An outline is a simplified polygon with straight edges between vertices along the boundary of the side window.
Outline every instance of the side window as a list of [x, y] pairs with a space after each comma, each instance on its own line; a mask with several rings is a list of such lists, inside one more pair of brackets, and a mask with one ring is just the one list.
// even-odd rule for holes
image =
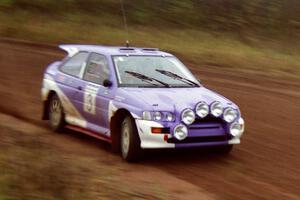
[[78, 53], [67, 61], [60, 69], [61, 69], [61, 71], [65, 73], [73, 76], [80, 77], [80, 76], [82, 72], [82, 68], [83, 68], [88, 56], [88, 53], [86, 52], [80, 52]]
[[88, 81], [102, 85], [104, 80], [109, 78], [109, 69], [106, 57], [102, 55], [94, 53], [92, 53], [86, 67], [86, 70], [84, 76], [84, 80]]

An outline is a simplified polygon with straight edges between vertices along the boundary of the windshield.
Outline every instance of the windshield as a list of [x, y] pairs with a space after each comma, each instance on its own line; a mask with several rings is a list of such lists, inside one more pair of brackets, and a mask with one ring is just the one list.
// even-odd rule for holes
[[197, 80], [191, 73], [177, 58], [168, 56], [167, 57], [157, 56], [113, 56], [113, 60], [116, 68], [119, 84], [120, 86], [125, 87], [199, 87], [199, 83]]

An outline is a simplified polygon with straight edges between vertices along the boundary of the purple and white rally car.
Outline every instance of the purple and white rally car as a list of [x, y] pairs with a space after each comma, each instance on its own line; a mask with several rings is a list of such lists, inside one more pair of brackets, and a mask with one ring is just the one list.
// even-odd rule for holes
[[120, 151], [123, 158], [128, 161], [136, 160], [140, 156], [143, 149], [173, 148], [214, 146], [225, 153], [230, 152], [234, 144], [240, 144], [240, 138], [244, 131], [244, 121], [237, 105], [224, 97], [204, 87], [178, 59], [171, 54], [151, 48], [121, 47], [114, 47], [87, 45], [63, 45], [59, 46], [69, 54], [64, 60], [55, 62], [49, 65], [45, 71], [42, 88], [43, 112], [43, 119], [48, 121], [53, 130], [61, 131], [65, 128], [73, 129], [110, 142], [114, 151]]

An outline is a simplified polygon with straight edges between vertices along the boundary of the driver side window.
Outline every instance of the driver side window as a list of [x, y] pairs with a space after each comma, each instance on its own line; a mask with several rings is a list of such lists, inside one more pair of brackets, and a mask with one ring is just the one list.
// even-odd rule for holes
[[109, 78], [109, 69], [106, 57], [102, 55], [95, 53], [91, 53], [91, 55], [87, 64], [86, 69], [84, 76], [84, 80], [92, 82], [98, 84], [103, 85], [103, 82], [104, 80]]
[[86, 52], [79, 52], [71, 58], [63, 65], [60, 68], [61, 71], [69, 75], [77, 77], [81, 77], [82, 71], [83, 68], [86, 62], [88, 55], [88, 53]]

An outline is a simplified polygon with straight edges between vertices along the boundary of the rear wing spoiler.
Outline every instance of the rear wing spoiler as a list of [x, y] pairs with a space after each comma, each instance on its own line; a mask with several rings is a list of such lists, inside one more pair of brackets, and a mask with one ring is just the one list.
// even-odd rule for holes
[[78, 45], [59, 45], [59, 48], [67, 52], [68, 53], [68, 57], [72, 57], [74, 55], [79, 52], [79, 48]]

